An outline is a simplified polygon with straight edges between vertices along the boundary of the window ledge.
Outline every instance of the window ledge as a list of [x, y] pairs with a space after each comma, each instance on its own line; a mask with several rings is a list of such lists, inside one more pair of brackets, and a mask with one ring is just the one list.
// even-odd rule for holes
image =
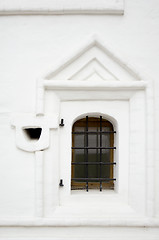
[[46, 89], [63, 90], [77, 90], [77, 91], [85, 89], [86, 90], [96, 90], [94, 91], [103, 90], [118, 90], [116, 91], [123, 90], [143, 90], [146, 88], [147, 84], [146, 82], [142, 80], [140, 81], [135, 81], [129, 82], [125, 81], [121, 82], [117, 81], [96, 81], [90, 82], [74, 81], [70, 81], [64, 80], [66, 81], [58, 80], [60, 81], [50, 80], [44, 80], [43, 85]]
[[50, 226], [55, 227], [79, 227], [83, 226], [85, 227], [89, 226], [102, 227], [159, 227], [159, 219], [151, 218], [141, 218], [137, 217], [135, 218], [129, 217], [125, 218], [121, 216], [117, 218], [117, 217], [112, 216], [114, 217], [104, 218], [97, 218], [93, 219], [80, 217], [74, 217], [68, 218], [70, 217], [66, 217], [56, 218], [58, 217], [50, 218], [21, 218], [0, 219], [0, 226], [8, 227], [6, 226], [13, 227], [19, 226], [28, 227]]
[[70, 0], [51, 0], [53, 1], [45, 0], [34, 1], [28, 0], [29, 1], [20, 0], [22, 1], [16, 0], [1, 0], [0, 7], [0, 15], [9, 15], [7, 14], [15, 15], [22, 14], [26, 15], [33, 14], [44, 14], [48, 15], [55, 14], [116, 14], [120, 15], [124, 14], [124, 0], [106, 0], [108, 1], [102, 0], [86, 0], [82, 1], [78, 0], [74, 1]]

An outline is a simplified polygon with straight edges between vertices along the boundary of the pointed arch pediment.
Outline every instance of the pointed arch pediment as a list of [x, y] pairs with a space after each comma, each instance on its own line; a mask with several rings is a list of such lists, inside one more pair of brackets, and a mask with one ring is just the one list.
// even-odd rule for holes
[[44, 79], [49, 80], [75, 81], [115, 81], [137, 81], [142, 80], [138, 73], [134, 70], [126, 60], [124, 61], [120, 58], [108, 47], [101, 41], [96, 39], [97, 38], [92, 38], [92, 39], [70, 56], [57, 66], [53, 68], [45, 75]]
[[88, 81], [92, 79], [93, 80], [97, 79], [104, 80], [120, 80], [115, 76], [114, 76], [112, 72], [111, 72], [102, 64], [98, 58], [93, 58], [84, 66], [80, 69], [74, 74], [71, 76], [70, 76], [69, 80], [77, 80], [81, 81], [83, 80]]

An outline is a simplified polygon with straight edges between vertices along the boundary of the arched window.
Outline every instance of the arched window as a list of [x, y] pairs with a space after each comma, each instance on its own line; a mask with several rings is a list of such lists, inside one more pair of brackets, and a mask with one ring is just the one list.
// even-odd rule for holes
[[116, 180], [114, 177], [114, 165], [116, 164], [114, 161], [114, 149], [117, 149], [114, 146], [114, 134], [115, 132], [112, 124], [108, 120], [104, 119], [100, 116], [99, 118], [86, 116], [86, 118], [81, 119], [75, 122], [73, 126], [72, 133], [72, 168], [71, 189], [73, 190], [82, 189], [86, 189], [88, 192], [88, 189], [100, 189], [101, 192], [103, 188], [104, 189], [114, 189], [114, 180]]

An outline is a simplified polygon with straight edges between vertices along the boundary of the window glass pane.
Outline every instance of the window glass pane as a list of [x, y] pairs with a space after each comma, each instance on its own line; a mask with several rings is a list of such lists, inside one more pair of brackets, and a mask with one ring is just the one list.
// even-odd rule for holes
[[[83, 124], [81, 126], [78, 124], [77, 126], [74, 127], [74, 132], [83, 132], [86, 129], [83, 127]], [[78, 126], [79, 125], [79, 126]]]
[[101, 173], [102, 171], [101, 177], [104, 178], [110, 178], [110, 165], [104, 165], [102, 166], [102, 170]]
[[110, 162], [110, 149], [102, 149], [102, 162]]
[[91, 147], [97, 147], [98, 145], [99, 139], [97, 134], [88, 134], [88, 146]]
[[78, 162], [84, 162], [85, 160], [84, 150], [82, 149], [74, 149], [73, 152], [73, 162], [77, 163]]
[[[75, 165], [74, 168], [75, 173], [74, 174], [74, 178], [85, 178], [85, 174], [86, 168], [85, 170], [86, 166], [84, 165]], [[82, 180], [79, 180], [80, 183]]]
[[[72, 177], [77, 178], [85, 178], [86, 172], [86, 166], [83, 164], [79, 164], [77, 165], [73, 165], [73, 174], [74, 176]], [[83, 163], [85, 160], [84, 150], [82, 149], [74, 149], [73, 154], [73, 162], [76, 163]]]
[[102, 147], [110, 147], [110, 134], [102, 134]]
[[[90, 164], [92, 165], [88, 165], [88, 177], [91, 178], [98, 178], [99, 176], [99, 165], [95, 164]], [[88, 152], [88, 162], [90, 163], [94, 163], [98, 162], [99, 156], [98, 150], [96, 149], [89, 149]]]
[[[88, 168], [88, 178], [99, 178], [100, 176], [99, 177], [100, 173], [100, 166], [98, 165], [89, 165]], [[94, 180], [94, 182], [98, 182], [98, 180]]]
[[85, 145], [85, 138], [84, 134], [74, 134], [74, 142], [73, 143], [75, 147], [84, 147]]

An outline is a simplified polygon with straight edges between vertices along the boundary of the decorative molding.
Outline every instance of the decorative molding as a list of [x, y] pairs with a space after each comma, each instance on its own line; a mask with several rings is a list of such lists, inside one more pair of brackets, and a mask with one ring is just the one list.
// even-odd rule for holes
[[[100, 40], [97, 36], [93, 36], [75, 51], [75, 48], [67, 58], [63, 58], [62, 61], [50, 68], [47, 72], [43, 74], [42, 78], [50, 80], [52, 79], [59, 80], [72, 80], [72, 79], [76, 80], [75, 77], [83, 72], [85, 68], [92, 69], [95, 67], [97, 73], [99, 70], [99, 76], [102, 68], [106, 75], [111, 75], [111, 78], [122, 81], [129, 81], [133, 80], [136, 81], [144, 79], [141, 74], [137, 72], [136, 67], [134, 66], [124, 57], [121, 58], [120, 55], [123, 56], [123, 54], [120, 54], [118, 50], [115, 50], [101, 39]], [[79, 75], [78, 78], [79, 80]]]
[[48, 219], [49, 218], [24, 218], [4, 219], [0, 219], [0, 226], [8, 227], [17, 227], [15, 226], [22, 227], [43, 227], [48, 226], [57, 227], [79, 227], [84, 226], [84, 227], [88, 226], [101, 227], [154, 227], [159, 227], [159, 220], [157, 219], [137, 216], [135, 217], [129, 216], [131, 217], [124, 217], [116, 218], [115, 216], [111, 217], [113, 218], [107, 217], [104, 218], [100, 216], [100, 218], [91, 219], [89, 216], [84, 218], [80, 217], [70, 217], [66, 216], [58, 217], [56, 215], [56, 217]]
[[[71, 90], [77, 90], [81, 89], [97, 91], [96, 90], [137, 90], [144, 89], [146, 86], [145, 77], [136, 70], [136, 66], [132, 65], [126, 57], [119, 53], [119, 51], [114, 49], [97, 36], [93, 35], [84, 43], [76, 50], [74, 48], [70, 55], [54, 66], [49, 68], [47, 72], [43, 74], [42, 78], [38, 79], [37, 84], [37, 92], [36, 111], [36, 115], [43, 115], [45, 110], [44, 109], [44, 102], [45, 90], [48, 89], [60, 90], [64, 89]], [[96, 74], [98, 78], [98, 82], [90, 77], [94, 74]], [[121, 59], [120, 54], [122, 57]]]
[[[84, 66], [71, 76], [70, 75], [69, 80], [85, 80], [83, 81], [89, 80], [93, 80], [94, 78], [95, 77], [96, 81], [97, 79], [102, 80], [119, 80], [112, 72], [108, 70], [106, 66], [104, 66], [104, 64], [97, 59], [99, 58], [95, 58], [93, 59], [92, 59]], [[95, 76], [93, 75], [97, 75]]]
[[88, 81], [60, 81], [48, 80], [44, 80], [43, 83], [43, 85], [45, 89], [64, 90], [76, 90], [74, 91], [85, 90], [95, 91], [104, 90], [118, 90], [116, 91], [123, 90], [143, 90], [146, 88], [147, 84], [145, 81], [134, 81], [128, 82], [110, 81], [104, 81], [106, 82], [100, 81], [92, 81], [94, 82]]
[[104, 14], [123, 15], [124, 13], [124, 0], [82, 0], [84, 1], [77, 0], [71, 1], [73, 0], [51, 0], [53, 1], [45, 0], [34, 1], [28, 0], [29, 1], [21, 0], [22, 1], [14, 0], [1, 0], [0, 7], [0, 15], [34, 15], [43, 14], [47, 15], [60, 14]]

